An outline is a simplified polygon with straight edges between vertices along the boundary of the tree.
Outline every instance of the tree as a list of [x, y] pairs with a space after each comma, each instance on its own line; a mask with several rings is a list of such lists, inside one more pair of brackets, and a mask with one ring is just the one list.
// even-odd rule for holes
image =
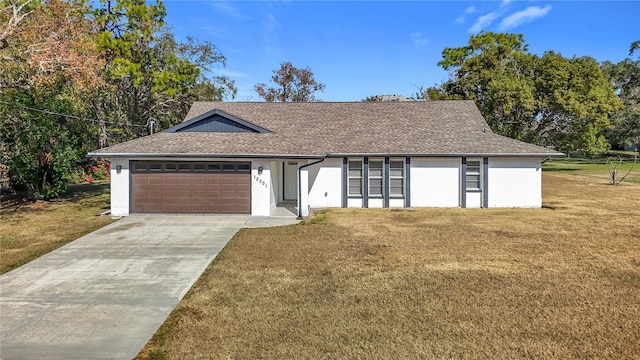
[[[102, 56], [107, 62], [107, 70], [104, 75], [108, 85], [90, 97], [94, 116], [100, 120], [100, 147], [113, 143], [148, 134], [146, 125], [151, 121], [156, 121], [159, 128], [169, 127], [181, 121], [193, 100], [221, 100], [225, 97], [235, 97], [236, 89], [233, 81], [224, 76], [211, 76], [211, 69], [225, 64], [226, 59], [212, 43], [199, 42], [190, 37], [186, 42], [177, 42], [164, 24], [165, 9], [160, 1], [150, 4], [143, 0], [101, 0], [101, 7], [95, 10], [95, 18], [99, 26], [98, 45]], [[107, 126], [108, 122], [122, 124], [127, 126]]]
[[300, 69], [293, 66], [291, 62], [285, 62], [281, 64], [279, 71], [274, 69], [272, 79], [275, 87], [267, 87], [267, 84], [261, 83], [255, 85], [254, 89], [265, 101], [270, 102], [278, 101], [281, 102], [309, 102], [316, 101], [314, 93], [318, 91], [324, 91], [325, 85], [316, 81], [313, 73], [309, 67]]
[[98, 60], [94, 34], [94, 23], [86, 17], [91, 8], [81, 1], [50, 0], [45, 3], [31, 0], [22, 3], [22, 10], [28, 4], [30, 10], [19, 18], [21, 23], [7, 27], [13, 29], [6, 38], [2, 52], [0, 72], [0, 89], [15, 88], [27, 89], [43, 82], [54, 81], [62, 75], [76, 82], [76, 86], [91, 87], [99, 80], [97, 70], [105, 65]]
[[544, 145], [553, 144], [563, 151], [580, 151], [591, 154], [605, 152], [608, 146], [603, 134], [609, 127], [609, 114], [616, 111], [620, 105], [610, 85], [594, 59], [587, 57], [566, 58], [549, 50], [541, 57], [530, 53], [522, 35], [516, 34], [498, 34], [489, 32], [471, 36], [467, 46], [443, 49], [443, 59], [437, 64], [452, 72], [451, 78], [438, 89], [429, 89], [428, 96], [439, 98], [457, 98], [474, 100], [493, 130], [497, 133], [521, 140]]
[[12, 180], [22, 182], [35, 198], [53, 198], [65, 189], [71, 172], [85, 161], [84, 154], [91, 149], [148, 134], [147, 122], [155, 120], [155, 128], [159, 130], [181, 122], [194, 100], [218, 100], [235, 96], [236, 89], [232, 80], [215, 74], [215, 69], [225, 65], [225, 58], [213, 44], [189, 38], [184, 42], [176, 41], [163, 22], [164, 10], [162, 3], [150, 4], [143, 0], [129, 0], [90, 2], [83, 0], [16, 0], [11, 4], [27, 4], [17, 6], [19, 21], [11, 20], [14, 12], [0, 11], [0, 32], [11, 26], [0, 53], [0, 164], [9, 165]]
[[364, 102], [398, 102], [415, 101], [414, 99], [408, 98], [402, 95], [394, 94], [389, 95], [379, 94], [380, 95], [375, 95], [369, 96], [362, 100]]
[[631, 44], [629, 57], [616, 64], [609, 62], [603, 62], [602, 67], [603, 71], [608, 75], [615, 90], [623, 104], [623, 108], [619, 112], [614, 115], [612, 120], [613, 126], [611, 133], [612, 141], [620, 145], [630, 142], [634, 143], [640, 150], [640, 55], [635, 61], [631, 57], [640, 46], [640, 40]]
[[[84, 110], [77, 91], [91, 86], [98, 79], [96, 70], [100, 67], [94, 42], [92, 38], [93, 25], [86, 15], [90, 8], [80, 1], [51, 0], [44, 3], [38, 1], [30, 2], [29, 16], [21, 19], [19, 26], [14, 27], [2, 50], [0, 73], [0, 146], [3, 150], [0, 154], [0, 162], [9, 166], [13, 182], [24, 184], [34, 198], [51, 199], [65, 189], [71, 173], [92, 145], [87, 141], [95, 128], [93, 124], [59, 114], [72, 114], [81, 115]], [[38, 109], [46, 109], [46, 111], [33, 111]]]
[[[9, 166], [14, 183], [25, 185], [33, 198], [49, 200], [56, 197], [65, 190], [71, 174], [88, 149], [85, 143], [90, 124], [74, 120], [54, 113], [60, 114], [73, 112], [74, 102], [71, 98], [58, 95], [65, 85], [61, 82], [56, 82], [26, 91], [14, 92], [11, 104], [4, 102], [0, 103], [0, 112], [3, 118], [0, 124], [0, 144], [10, 150], [0, 154], [0, 162]], [[36, 107], [48, 109], [47, 113], [30, 111]]]
[[2, 4], [0, 10], [0, 50], [1, 50], [9, 46], [8, 38], [14, 33], [19, 23], [28, 15], [32, 12], [30, 5], [34, 0], [16, 0], [14, 1], [8, 1]]

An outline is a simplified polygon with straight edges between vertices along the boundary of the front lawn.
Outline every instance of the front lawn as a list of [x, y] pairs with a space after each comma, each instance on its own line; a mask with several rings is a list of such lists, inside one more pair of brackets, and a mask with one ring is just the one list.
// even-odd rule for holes
[[48, 202], [32, 202], [17, 196], [3, 198], [0, 204], [0, 274], [4, 273], [28, 262], [81, 236], [100, 228], [113, 221], [109, 216], [96, 216], [109, 209], [109, 184], [84, 184], [82, 185], [71, 185], [66, 195], [61, 199]]
[[460, 359], [567, 358], [622, 359], [639, 358], [640, 346], [640, 184], [606, 185], [606, 177], [572, 176], [557, 171], [543, 174], [544, 209], [440, 209], [372, 210], [337, 209], [318, 212], [304, 224], [289, 227], [241, 230], [217, 257], [140, 354], [138, 359], [362, 359], [443, 358]]

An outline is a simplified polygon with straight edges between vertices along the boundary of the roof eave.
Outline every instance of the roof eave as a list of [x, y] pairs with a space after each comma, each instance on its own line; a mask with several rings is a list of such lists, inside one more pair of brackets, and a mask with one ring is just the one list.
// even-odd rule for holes
[[109, 153], [89, 152], [86, 157], [108, 157], [131, 158], [235, 158], [270, 158], [293, 159], [319, 159], [325, 157], [335, 158], [336, 157], [421, 157], [544, 157], [563, 157], [567, 155], [558, 152], [552, 153], [327, 153], [323, 155], [317, 154], [234, 154], [176, 153]]
[[86, 157], [99, 157], [122, 158], [143, 158], [147, 159], [160, 158], [195, 158], [199, 159], [208, 158], [269, 158], [292, 159], [320, 159], [324, 157], [323, 155], [298, 155], [276, 154], [206, 154], [200, 153], [196, 154], [192, 153], [103, 153], [89, 152]]
[[556, 152], [554, 153], [330, 153], [325, 156], [328, 157], [385, 157], [389, 156], [404, 157], [544, 157], [542, 158], [551, 157], [562, 157], [567, 156], [563, 153]]

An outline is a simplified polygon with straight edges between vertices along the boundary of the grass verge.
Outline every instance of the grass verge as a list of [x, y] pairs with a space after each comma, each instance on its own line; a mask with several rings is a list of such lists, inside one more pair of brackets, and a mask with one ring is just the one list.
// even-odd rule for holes
[[218, 256], [139, 355], [137, 359], [264, 359], [370, 358], [383, 359], [414, 358], [504, 359], [521, 358], [637, 358], [640, 351], [640, 186], [636, 184], [609, 185], [597, 178], [545, 171], [543, 178], [545, 209], [412, 209], [408, 210], [338, 209], [322, 211], [305, 224], [280, 228], [242, 229]]
[[84, 184], [82, 185], [72, 185], [64, 198], [49, 202], [40, 201], [36, 202], [28, 201], [18, 196], [14, 196], [3, 198], [0, 207], [0, 274], [7, 272], [84, 235], [114, 221], [107, 216], [95, 216], [109, 209], [109, 184]]

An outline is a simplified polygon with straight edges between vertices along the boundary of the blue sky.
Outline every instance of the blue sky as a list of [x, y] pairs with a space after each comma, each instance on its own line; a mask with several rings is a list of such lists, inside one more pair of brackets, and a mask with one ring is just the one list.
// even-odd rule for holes
[[481, 31], [522, 33], [532, 53], [541, 54], [549, 49], [567, 56], [590, 56], [599, 61], [609, 60], [617, 62], [627, 57], [630, 44], [640, 38], [640, 1], [299, 1], [211, 1], [165, 0], [168, 22], [179, 39], [189, 34], [201, 40], [212, 41], [227, 58], [227, 68], [214, 70], [235, 80], [239, 91], [235, 101], [262, 101], [252, 88], [257, 82], [269, 82], [272, 73], [282, 62], [289, 61], [298, 67], [311, 67], [317, 80], [326, 84], [326, 91], [315, 95], [323, 101], [357, 101], [376, 94], [398, 94], [410, 96], [416, 93], [417, 87], [438, 84], [448, 78], [448, 73], [437, 66], [444, 48], [464, 46], [471, 35]]

